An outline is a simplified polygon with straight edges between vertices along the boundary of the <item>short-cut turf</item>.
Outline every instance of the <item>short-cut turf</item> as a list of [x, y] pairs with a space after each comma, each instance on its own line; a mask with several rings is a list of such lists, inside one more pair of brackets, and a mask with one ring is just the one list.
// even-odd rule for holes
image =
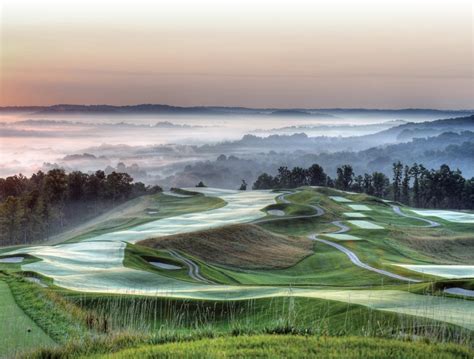
[[53, 340], [24, 313], [16, 303], [14, 298], [7, 283], [0, 279], [0, 357], [12, 357], [17, 353], [40, 346], [49, 346], [54, 345]]

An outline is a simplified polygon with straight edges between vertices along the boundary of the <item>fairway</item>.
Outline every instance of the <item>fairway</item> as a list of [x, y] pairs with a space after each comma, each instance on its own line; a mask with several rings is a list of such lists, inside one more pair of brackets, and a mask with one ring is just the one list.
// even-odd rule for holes
[[474, 224], [474, 213], [467, 213], [459, 212], [444, 210], [411, 210], [415, 213], [422, 216], [437, 217], [450, 222], [457, 223], [467, 223]]
[[0, 357], [9, 357], [18, 352], [23, 352], [29, 349], [41, 346], [52, 346], [54, 343], [51, 338], [44, 333], [42, 329], [37, 326], [18, 306], [15, 302], [10, 290], [6, 282], [0, 280]]
[[445, 278], [474, 278], [474, 265], [417, 265], [397, 264], [398, 266], [429, 275], [433, 275]]

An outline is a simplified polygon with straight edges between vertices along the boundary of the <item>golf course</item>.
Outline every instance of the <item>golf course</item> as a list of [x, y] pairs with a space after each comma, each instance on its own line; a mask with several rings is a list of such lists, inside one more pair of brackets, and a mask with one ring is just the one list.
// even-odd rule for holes
[[188, 188], [141, 196], [36, 245], [20, 245], [0, 248], [0, 357], [176, 357], [306, 357], [310, 355], [377, 358], [383, 353], [402, 358], [473, 358], [474, 308], [474, 213], [466, 211], [422, 210], [359, 193], [347, 192], [324, 187], [307, 186], [289, 190], [236, 191], [212, 188]]

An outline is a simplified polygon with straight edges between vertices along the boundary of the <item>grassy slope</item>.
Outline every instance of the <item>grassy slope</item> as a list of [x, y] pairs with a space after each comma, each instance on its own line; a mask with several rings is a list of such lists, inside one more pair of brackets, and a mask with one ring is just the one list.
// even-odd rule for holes
[[188, 213], [205, 211], [221, 207], [226, 204], [223, 200], [216, 197], [206, 197], [201, 195], [197, 195], [189, 197], [182, 197], [170, 196], [162, 194], [143, 196], [129, 201], [106, 213], [69, 231], [63, 233], [51, 239], [50, 243], [57, 243], [65, 241], [77, 241], [114, 231], [123, 230], [128, 228], [164, 218]]
[[446, 344], [430, 344], [418, 342], [402, 342], [398, 341], [356, 337], [335, 338], [327, 337], [316, 337], [285, 335], [260, 335], [256, 336], [242, 336], [221, 338], [148, 346], [125, 350], [117, 353], [93, 357], [106, 358], [149, 358], [153, 357], [168, 358], [184, 357], [205, 358], [249, 358], [253, 357], [264, 358], [284, 357], [289, 358], [306, 358], [310, 357], [331, 358], [403, 358], [407, 359], [436, 358], [467, 358], [472, 357], [474, 353], [467, 348]]
[[5, 281], [0, 280], [0, 357], [12, 356], [14, 353], [27, 350], [39, 346], [50, 346], [54, 345], [54, 341], [39, 327], [35, 323], [28, 315], [26, 315], [16, 303], [8, 285]]
[[253, 225], [245, 224], [239, 224], [165, 237], [144, 240], [138, 244], [145, 246], [160, 249], [176, 249], [210, 263], [241, 268], [256, 268], [265, 269], [290, 267], [312, 253], [312, 243], [308, 238], [277, 235]]

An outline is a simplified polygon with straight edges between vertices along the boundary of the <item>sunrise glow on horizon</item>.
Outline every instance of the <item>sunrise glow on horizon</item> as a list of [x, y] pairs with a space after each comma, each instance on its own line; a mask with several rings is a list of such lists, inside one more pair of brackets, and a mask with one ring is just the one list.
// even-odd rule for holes
[[474, 108], [473, 53], [473, 1], [446, 2], [442, 1], [269, 1], [155, 1], [35, 1], [4, 1], [1, 6], [1, 47], [0, 106], [50, 105], [60, 103], [89, 104], [112, 104], [163, 103], [182, 106], [203, 105], [265, 107], [286, 107], [453, 108]]

